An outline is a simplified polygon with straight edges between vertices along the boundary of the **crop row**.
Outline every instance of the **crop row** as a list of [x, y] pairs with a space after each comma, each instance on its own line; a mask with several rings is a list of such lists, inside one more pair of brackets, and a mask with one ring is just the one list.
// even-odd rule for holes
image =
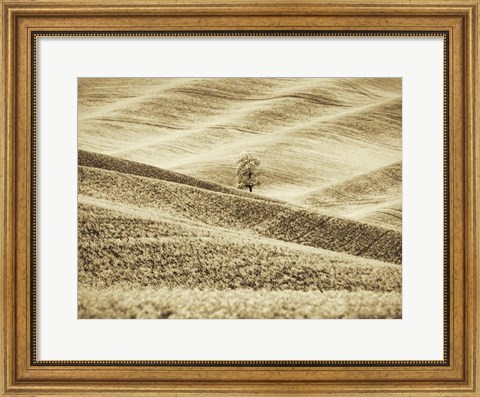
[[133, 289], [121, 287], [103, 289], [89, 288], [79, 288], [78, 318], [134, 318], [149, 319], [182, 318], [191, 319], [200, 318], [243, 319], [268, 318], [299, 319], [316, 318], [320, 319], [335, 318], [402, 318], [402, 302], [401, 293], [389, 292], [384, 293], [365, 291], [350, 292], [346, 291], [329, 291], [325, 292], [311, 291], [254, 291], [246, 289], [231, 291], [155, 288]]
[[79, 167], [79, 193], [91, 197], [118, 202], [132, 206], [156, 209], [179, 218], [240, 231], [247, 231], [261, 236], [304, 245], [400, 264], [402, 259], [402, 242], [401, 233], [355, 221], [337, 217], [333, 217], [287, 205], [214, 192], [190, 186], [91, 168]]
[[121, 283], [139, 286], [165, 286], [170, 287], [232, 289], [245, 288], [256, 289], [341, 290], [401, 291], [401, 267], [368, 259], [264, 239], [254, 238], [244, 234], [226, 233], [216, 230], [165, 220], [150, 221], [121, 215], [112, 211], [81, 205], [79, 215], [79, 282], [84, 285], [111, 286]]

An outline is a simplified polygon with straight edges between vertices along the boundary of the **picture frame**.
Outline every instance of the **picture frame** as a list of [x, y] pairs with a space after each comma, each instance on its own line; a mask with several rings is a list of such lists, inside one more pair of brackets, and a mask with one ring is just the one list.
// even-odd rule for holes
[[[2, 164], [1, 195], [3, 204], [1, 213], [2, 303], [2, 394], [9, 395], [271, 395], [281, 394], [353, 396], [363, 394], [425, 396], [429, 395], [478, 396], [479, 360], [478, 257], [479, 252], [477, 216], [479, 212], [478, 79], [478, 44], [479, 0], [432, 2], [379, 0], [367, 4], [357, 1], [330, 2], [321, 0], [304, 3], [269, 1], [263, 3], [226, 1], [222, 3], [202, 0], [170, 3], [162, 1], [40, 1], [2, 1], [2, 126], [0, 159]], [[367, 33], [391, 37], [399, 34], [416, 35], [440, 34], [446, 38], [445, 52], [447, 80], [445, 88], [445, 105], [448, 155], [446, 209], [446, 235], [447, 239], [444, 299], [445, 318], [444, 341], [444, 359], [440, 361], [369, 362], [337, 361], [315, 363], [291, 361], [200, 362], [196, 360], [158, 363], [131, 360], [119, 361], [71, 362], [41, 361], [36, 360], [36, 302], [35, 233], [36, 205], [35, 132], [36, 118], [35, 38], [40, 34], [68, 36], [83, 35], [114, 35], [120, 32], [131, 36], [157, 33], [175, 35], [218, 35], [267, 34], [280, 35], [294, 32], [307, 35], [317, 32], [357, 36]]]

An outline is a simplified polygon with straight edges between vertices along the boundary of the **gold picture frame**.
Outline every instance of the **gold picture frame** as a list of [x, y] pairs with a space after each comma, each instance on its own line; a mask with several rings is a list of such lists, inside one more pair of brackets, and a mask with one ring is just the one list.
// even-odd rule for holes
[[[192, 0], [179, 2], [157, 1], [68, 1], [64, 0], [2, 1], [2, 133], [0, 137], [2, 172], [0, 190], [3, 204], [1, 212], [2, 304], [2, 393], [6, 395], [272, 395], [282, 394], [353, 396], [363, 394], [424, 396], [433, 395], [458, 396], [478, 396], [480, 349], [478, 264], [479, 254], [477, 215], [480, 211], [478, 199], [479, 187], [478, 44], [479, 0], [431, 2], [378, 0], [367, 4], [356, 0], [332, 2], [320, 0], [305, 2], [276, 1], [254, 2]], [[294, 361], [210, 362], [189, 361], [171, 362], [114, 361], [81, 362], [77, 361], [40, 362], [36, 359], [35, 262], [36, 243], [35, 234], [36, 149], [35, 138], [36, 114], [36, 84], [35, 53], [36, 39], [42, 35], [60, 36], [219, 35], [314, 35], [320, 33], [326, 35], [356, 36], [441, 35], [445, 41], [445, 131], [448, 162], [444, 170], [448, 188], [444, 205], [446, 210], [445, 291], [445, 353], [442, 361], [368, 362], [298, 362]]]

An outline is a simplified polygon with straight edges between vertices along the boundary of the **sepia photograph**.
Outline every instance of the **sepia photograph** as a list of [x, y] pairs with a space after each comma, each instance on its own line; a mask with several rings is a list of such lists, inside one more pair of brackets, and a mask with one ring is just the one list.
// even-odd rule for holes
[[78, 319], [402, 319], [402, 78], [180, 78], [78, 78]]

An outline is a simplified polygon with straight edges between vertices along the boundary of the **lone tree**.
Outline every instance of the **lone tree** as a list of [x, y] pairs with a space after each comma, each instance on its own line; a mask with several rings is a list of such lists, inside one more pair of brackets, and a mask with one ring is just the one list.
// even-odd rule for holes
[[237, 169], [236, 173], [237, 179], [237, 187], [241, 189], [248, 188], [251, 193], [254, 186], [258, 186], [260, 183], [259, 178], [259, 174], [260, 160], [251, 153], [249, 152], [243, 152], [240, 156], [237, 161]]

